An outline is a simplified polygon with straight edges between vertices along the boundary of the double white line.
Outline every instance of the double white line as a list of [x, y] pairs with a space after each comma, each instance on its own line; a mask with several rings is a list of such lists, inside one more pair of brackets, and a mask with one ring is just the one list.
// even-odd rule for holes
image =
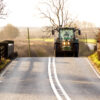
[[[61, 85], [58, 79], [57, 75], [55, 62], [55, 58], [49, 58], [48, 65], [48, 71], [49, 79], [51, 86], [52, 89], [58, 100], [65, 100], [63, 99], [68, 100], [72, 100], [70, 98]], [[60, 90], [60, 94], [59, 92]]]

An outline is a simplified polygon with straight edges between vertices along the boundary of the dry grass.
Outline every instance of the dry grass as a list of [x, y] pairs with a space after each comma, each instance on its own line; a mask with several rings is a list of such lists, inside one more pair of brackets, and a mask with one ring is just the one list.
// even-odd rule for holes
[[92, 54], [95, 52], [93, 51], [91, 51], [87, 45], [88, 44], [83, 43], [85, 42], [80, 42], [79, 49], [79, 56], [83, 57], [87, 57]]
[[[54, 42], [48, 42], [44, 41], [40, 40], [42, 41], [38, 40], [40, 41], [30, 41], [31, 43], [30, 42], [31, 46], [31, 57], [47, 57], [52, 56], [50, 57], [54, 56]], [[28, 52], [28, 41], [25, 39], [21, 40], [15, 40], [15, 51], [19, 52], [18, 53], [18, 56], [21, 57], [29, 57]], [[79, 56], [83, 57], [81, 56], [85, 57], [84, 56], [86, 57], [92, 54], [94, 51], [90, 51], [88, 47], [85, 43], [80, 43], [80, 45]]]
[[[31, 41], [30, 45], [31, 43], [31, 57], [47, 57], [55, 55], [54, 54], [53, 48], [54, 46], [53, 47], [53, 42], [49, 42], [39, 41]], [[24, 41], [20, 40], [16, 40], [15, 43], [15, 51], [19, 52], [18, 53], [18, 56], [21, 57], [28, 57], [29, 56], [28, 53], [28, 44], [27, 40], [22, 40]]]
[[11, 60], [7, 59], [2, 58], [0, 64], [0, 72], [3, 68], [7, 67], [6, 66], [10, 61]]

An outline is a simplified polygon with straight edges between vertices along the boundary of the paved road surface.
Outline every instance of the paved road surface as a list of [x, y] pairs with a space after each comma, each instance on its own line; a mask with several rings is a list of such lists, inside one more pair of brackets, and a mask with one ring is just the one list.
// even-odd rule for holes
[[62, 58], [64, 59], [58, 58], [60, 59], [56, 59], [57, 72], [59, 79], [59, 80], [61, 83], [63, 87], [68, 94], [72, 100], [100, 100], [100, 80], [96, 75], [90, 66], [86, 58], [77, 58], [79, 59], [71, 58]]
[[99, 78], [93, 70], [90, 65], [87, 59], [88, 58], [18, 58], [12, 62], [7, 68], [7, 70], [0, 76], [2, 76], [0, 79], [0, 100], [58, 100], [100, 100], [100, 80]]
[[4, 78], [1, 80], [4, 82], [0, 83], [0, 100], [56, 100], [56, 98], [52, 91], [48, 77], [48, 58], [19, 58], [17, 59], [10, 64], [10, 67], [8, 71], [4, 74]]

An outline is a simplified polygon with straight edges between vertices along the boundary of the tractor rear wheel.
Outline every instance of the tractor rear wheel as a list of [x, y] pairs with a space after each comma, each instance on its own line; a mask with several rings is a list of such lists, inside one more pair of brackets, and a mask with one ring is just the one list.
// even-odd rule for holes
[[75, 44], [74, 47], [74, 56], [77, 57], [78, 57], [79, 49], [79, 44]]
[[57, 45], [55, 45], [55, 57], [59, 57], [59, 54]]
[[54, 56], [59, 57], [59, 54], [56, 49], [55, 54], [56, 55]]

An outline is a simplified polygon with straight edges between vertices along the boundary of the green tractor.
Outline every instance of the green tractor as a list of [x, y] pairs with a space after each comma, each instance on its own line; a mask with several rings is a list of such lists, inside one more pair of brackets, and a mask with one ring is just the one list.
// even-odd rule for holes
[[[54, 45], [55, 53], [56, 58], [57, 57], [63, 53], [66, 54], [70, 54], [75, 57], [78, 57], [79, 49], [79, 41], [77, 37], [76, 39], [76, 36], [77, 32], [80, 36], [81, 32], [79, 29], [73, 28], [60, 28], [56, 31], [58, 31], [58, 37], [55, 41]], [[52, 30], [52, 35], [56, 34], [55, 33], [55, 30]]]

